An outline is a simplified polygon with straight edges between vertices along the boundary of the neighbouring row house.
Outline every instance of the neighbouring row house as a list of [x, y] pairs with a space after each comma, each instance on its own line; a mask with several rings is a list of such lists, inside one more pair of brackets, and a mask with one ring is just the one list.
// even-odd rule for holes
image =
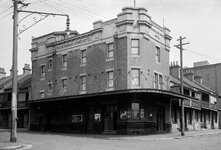
[[195, 62], [193, 65], [193, 67], [189, 67], [185, 69], [184, 68], [184, 72], [190, 72], [190, 71], [201, 76], [202, 78], [202, 84], [208, 87], [214, 91], [219, 95], [218, 107], [219, 113], [219, 128], [221, 128], [221, 63], [211, 64], [210, 65], [208, 61], [203, 61], [199, 62]]
[[[217, 103], [218, 101], [218, 97], [217, 93], [202, 84], [202, 77], [198, 74], [194, 74], [194, 73], [190, 71], [184, 73], [184, 80], [183, 78], [184, 86], [184, 95], [186, 95], [190, 97], [184, 101], [185, 111], [184, 109], [185, 129], [188, 130], [212, 129], [218, 129], [218, 107]], [[171, 80], [170, 78], [171, 86], [170, 84], [171, 91], [180, 93], [180, 68], [178, 64], [173, 63], [170, 67]], [[181, 118], [180, 111], [180, 101], [176, 101], [172, 100], [172, 129], [173, 131], [180, 130], [180, 122]]]
[[[30, 66], [26, 63], [23, 69], [23, 73], [24, 74], [18, 75], [18, 81], [17, 79], [18, 84], [18, 88], [17, 93], [18, 91], [17, 98], [17, 118], [18, 116], [17, 123], [17, 127], [20, 128], [24, 128], [28, 129], [29, 127], [29, 105], [31, 82], [31, 75], [30, 70], [31, 72]], [[10, 128], [11, 126], [11, 109], [12, 91], [12, 75], [8, 76], [4, 76], [6, 75], [4, 68], [0, 68], [0, 128]]]

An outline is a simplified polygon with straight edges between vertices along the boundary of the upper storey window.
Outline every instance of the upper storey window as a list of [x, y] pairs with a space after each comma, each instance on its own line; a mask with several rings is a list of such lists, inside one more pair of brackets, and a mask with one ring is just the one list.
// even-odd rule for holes
[[131, 74], [132, 82], [131, 80], [132, 86], [132, 88], [139, 88], [140, 86], [140, 69], [138, 68], [132, 68], [131, 70]]
[[51, 70], [52, 68], [52, 59], [50, 59], [52, 58], [48, 59], [48, 70]]
[[113, 58], [114, 56], [114, 45], [115, 44], [111, 43], [107, 45], [107, 58]]
[[81, 50], [81, 64], [86, 64], [86, 48], [85, 50]]
[[156, 45], [156, 62], [159, 63], [160, 63], [160, 47], [157, 47]]
[[163, 76], [162, 75], [158, 73], [154, 73], [154, 88], [157, 89], [163, 89]]
[[62, 55], [62, 68], [67, 68], [67, 54], [63, 54], [65, 55]]
[[41, 74], [41, 78], [45, 78], [45, 65], [41, 65], [40, 67], [41, 71], [40, 69]]
[[114, 84], [114, 72], [112, 71], [108, 71], [107, 74], [107, 87], [109, 88], [113, 88]]
[[138, 56], [140, 52], [139, 51], [139, 39], [132, 39], [131, 42], [131, 52], [133, 56]]

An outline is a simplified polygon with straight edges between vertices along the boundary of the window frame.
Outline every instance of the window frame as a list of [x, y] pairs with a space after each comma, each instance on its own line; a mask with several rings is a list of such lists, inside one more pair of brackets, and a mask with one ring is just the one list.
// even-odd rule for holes
[[[108, 43], [107, 46], [107, 59], [115, 58], [114, 57], [114, 43]], [[110, 45], [112, 45], [112, 49], [110, 49]], [[113, 55], [110, 55], [111, 54]]]
[[43, 79], [45, 78], [46, 71], [46, 67], [44, 63], [43, 65], [40, 66], [40, 78]]
[[63, 54], [62, 57], [62, 68], [67, 68], [67, 54]]
[[81, 64], [86, 64], [87, 60], [86, 59], [86, 49], [82, 49], [84, 50], [81, 50]]
[[[134, 88], [140, 88], [141, 86], [141, 71], [140, 70], [142, 69], [138, 68], [131, 68], [131, 87]], [[137, 72], [138, 74], [139, 75], [134, 77], [133, 75], [134, 75], [133, 71], [136, 71], [135, 70], [139, 72]], [[136, 78], [137, 80], [137, 84], [135, 84], [136, 82]]]
[[39, 98], [45, 98], [45, 92], [46, 91], [43, 90], [39, 91]]
[[[63, 93], [67, 92], [67, 78], [63, 78], [61, 79], [62, 83], [62, 91]], [[65, 83], [65, 81], [66, 81], [66, 82]]]
[[161, 50], [159, 46], [156, 46], [156, 50], [155, 54], [156, 58], [156, 62], [159, 63], [161, 62]]
[[163, 84], [164, 86], [163, 79], [163, 74], [158, 72], [154, 71], [154, 79], [153, 83], [154, 83], [153, 87], [154, 89], [158, 89], [163, 90]]
[[52, 81], [49, 81], [48, 84], [48, 92], [51, 93], [52, 91]]
[[[132, 39], [131, 40], [131, 55], [134, 56], [140, 56], [140, 39], [134, 39], [136, 38]], [[133, 43], [134, 41], [138, 41], [137, 45], [134, 45]], [[132, 49], [137, 49], [136, 52], [135, 54], [135, 50]]]
[[80, 78], [80, 90], [81, 92], [85, 92], [86, 90], [86, 81], [87, 83], [86, 79], [86, 75], [81, 75]]
[[[114, 88], [114, 71], [112, 70], [108, 71], [107, 72], [107, 88]], [[112, 73], [112, 78], [110, 78], [110, 73]], [[110, 86], [111, 85], [113, 86]]]
[[52, 70], [53, 65], [52, 60], [52, 58], [49, 58], [48, 61], [48, 69], [49, 71]]

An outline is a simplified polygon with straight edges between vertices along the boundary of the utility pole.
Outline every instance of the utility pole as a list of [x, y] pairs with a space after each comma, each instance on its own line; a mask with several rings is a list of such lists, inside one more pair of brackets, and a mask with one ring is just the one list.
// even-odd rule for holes
[[13, 49], [12, 72], [12, 93], [11, 110], [11, 127], [10, 142], [16, 142], [17, 140], [17, 59], [18, 41], [17, 37], [18, 31], [18, 0], [14, 0], [14, 5], [13, 22]]
[[[181, 36], [180, 37], [177, 41], [181, 42], [178, 44], [180, 45], [175, 45], [175, 48], [176, 46], [179, 50], [180, 48], [180, 78], [181, 86], [180, 88], [182, 96], [184, 94], [183, 89], [183, 45], [185, 45], [189, 44], [189, 42], [185, 43], [183, 43], [183, 40], [187, 38]], [[184, 121], [184, 100], [182, 97], [181, 102], [181, 136], [185, 136], [184, 130], [185, 126]]]
[[[68, 35], [70, 31], [70, 20], [68, 15], [66, 14], [47, 13], [45, 12], [28, 11], [20, 10], [18, 8], [18, 4], [23, 4], [21, 5], [26, 6], [30, 5], [28, 3], [26, 4], [24, 3], [20, 0], [12, 0], [13, 2], [14, 11], [13, 14], [13, 47], [12, 66], [12, 92], [11, 111], [11, 125], [10, 142], [17, 142], [17, 119], [18, 121], [17, 114], [17, 76], [18, 70], [17, 72], [18, 54], [18, 35], [27, 30], [45, 18], [50, 15], [57, 16], [63, 16], [67, 17], [66, 24], [66, 31]], [[33, 24], [31, 25], [27, 28], [18, 33], [18, 28], [19, 24], [18, 19], [18, 13], [21, 12], [35, 14], [41, 14], [46, 15], [44, 18], [37, 21]], [[24, 19], [27, 17], [24, 17], [20, 22]]]

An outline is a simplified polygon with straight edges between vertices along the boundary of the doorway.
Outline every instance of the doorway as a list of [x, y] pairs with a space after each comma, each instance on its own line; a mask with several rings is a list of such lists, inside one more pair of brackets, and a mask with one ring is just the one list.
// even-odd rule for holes
[[117, 130], [117, 107], [116, 105], [112, 105], [110, 106], [106, 106], [106, 109], [104, 115], [104, 129], [105, 131], [112, 130]]
[[165, 110], [164, 106], [157, 106], [157, 131], [160, 132], [165, 131]]

